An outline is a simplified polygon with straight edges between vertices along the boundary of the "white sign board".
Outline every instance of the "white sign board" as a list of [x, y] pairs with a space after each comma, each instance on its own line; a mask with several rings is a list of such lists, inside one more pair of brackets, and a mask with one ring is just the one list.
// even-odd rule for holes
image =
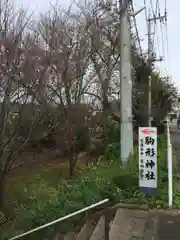
[[139, 127], [139, 186], [142, 188], [157, 188], [157, 128], [153, 127]]

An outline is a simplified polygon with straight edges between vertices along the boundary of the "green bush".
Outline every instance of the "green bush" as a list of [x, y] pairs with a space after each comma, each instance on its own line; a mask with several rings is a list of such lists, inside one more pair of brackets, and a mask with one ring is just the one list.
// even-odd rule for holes
[[[112, 204], [119, 202], [134, 203], [144, 203], [149, 204], [150, 207], [165, 207], [168, 201], [167, 188], [167, 153], [167, 144], [166, 137], [160, 137], [158, 140], [158, 187], [154, 195], [149, 197], [144, 195], [139, 189], [138, 182], [139, 171], [138, 168], [138, 152], [137, 147], [134, 151], [133, 157], [130, 158], [126, 166], [122, 166], [119, 158], [119, 144], [117, 143], [112, 144], [108, 147], [104, 157], [101, 157], [96, 165], [90, 166], [88, 171], [77, 178], [70, 181], [65, 181], [59, 186], [51, 197], [49, 201], [44, 201], [37, 197], [33, 198], [28, 208], [18, 216], [17, 216], [8, 232], [9, 235], [15, 235], [19, 232], [23, 232], [41, 225], [53, 220], [59, 218], [77, 210], [92, 204], [103, 199], [108, 198]], [[81, 215], [72, 218], [46, 230], [39, 233], [33, 234], [25, 239], [45, 239], [42, 237], [51, 237], [56, 229], [62, 232], [68, 231], [72, 228], [74, 228], [83, 216]], [[178, 208], [180, 205], [180, 191], [175, 189], [174, 194], [174, 203]]]
[[[15, 220], [13, 223], [13, 229], [20, 231], [25, 231], [36, 227], [75, 211], [103, 199], [108, 198], [112, 204], [117, 202], [146, 203], [153, 207], [162, 207], [166, 205], [167, 201], [167, 169], [166, 156], [167, 152], [165, 151], [166, 147], [166, 137], [162, 137], [158, 139], [158, 188], [154, 195], [150, 197], [145, 196], [139, 189], [138, 182], [138, 152], [135, 148], [134, 156], [130, 158], [126, 166], [125, 167], [120, 164], [120, 160], [116, 158], [113, 160], [114, 156], [112, 151], [112, 158], [108, 161], [101, 161], [95, 167], [93, 164], [85, 174], [70, 182], [64, 181], [64, 183], [59, 186], [55, 194], [53, 194], [50, 200], [45, 202], [38, 199], [33, 200], [31, 206], [19, 216]], [[73, 218], [58, 225], [58, 229], [62, 231], [69, 231], [70, 228], [75, 226], [82, 217], [82, 215]], [[45, 232], [43, 231], [45, 235], [54, 234], [54, 228], [51, 228]], [[40, 239], [39, 234], [34, 234], [28, 239]]]
[[115, 143], [119, 142], [120, 138], [120, 123], [118, 122], [112, 121], [114, 120], [109, 120], [108, 123], [108, 142], [109, 144], [114, 143]]
[[104, 158], [108, 160], [119, 160], [120, 163], [120, 146], [119, 142], [115, 142], [115, 143], [108, 144], [108, 145], [105, 150], [104, 154]]
[[82, 129], [78, 131], [76, 135], [77, 139], [77, 146], [79, 150], [79, 151], [83, 151], [87, 150], [88, 147], [90, 143], [90, 139], [88, 129], [87, 127], [83, 127]]

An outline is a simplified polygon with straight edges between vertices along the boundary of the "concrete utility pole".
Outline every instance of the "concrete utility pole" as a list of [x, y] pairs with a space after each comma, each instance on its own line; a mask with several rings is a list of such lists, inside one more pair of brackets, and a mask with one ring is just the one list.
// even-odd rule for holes
[[120, 112], [121, 122], [121, 158], [124, 164], [132, 153], [133, 155], [133, 124], [132, 119], [133, 121], [132, 114], [132, 74], [131, 69], [132, 71], [131, 56], [132, 52], [131, 45], [131, 38], [130, 23], [129, 19], [131, 15], [135, 20], [135, 16], [141, 12], [145, 7], [142, 8], [136, 11], [131, 12], [129, 6], [132, 5], [132, 0], [119, 0], [120, 16], [120, 100], [121, 108]]
[[[149, 17], [148, 22], [148, 63], [150, 67], [152, 67], [153, 57], [153, 47], [151, 35], [152, 34], [151, 31], [151, 21]], [[148, 126], [151, 127], [151, 117], [152, 119], [151, 108], [152, 110], [151, 101], [152, 103], [151, 98], [151, 75], [149, 75], [149, 80], [148, 78], [149, 83], [148, 92]]]
[[[162, 16], [158, 16], [158, 17], [155, 16], [152, 18], [151, 19], [149, 14], [148, 23], [148, 63], [151, 69], [152, 69], [152, 63], [158, 61], [163, 61], [163, 59], [161, 56], [159, 59], [155, 58], [153, 51], [152, 35], [156, 33], [152, 33], [151, 27], [152, 21], [156, 23], [157, 20], [163, 21], [162, 20], [166, 19], [166, 15]], [[149, 76], [149, 83], [148, 100], [148, 126], [151, 127], [152, 117], [152, 106], [151, 91], [152, 79], [150, 74]]]
[[120, 65], [120, 95], [121, 109], [120, 113], [121, 121], [121, 158], [124, 164], [126, 162], [130, 154], [133, 154], [133, 135], [132, 112], [132, 90], [131, 67], [131, 37], [130, 28], [128, 20], [128, 0], [120, 0], [120, 5], [119, 3], [120, 11]]

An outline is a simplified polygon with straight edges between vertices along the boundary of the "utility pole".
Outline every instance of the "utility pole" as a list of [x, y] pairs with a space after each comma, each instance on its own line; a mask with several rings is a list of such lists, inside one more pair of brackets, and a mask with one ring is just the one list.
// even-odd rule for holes
[[[156, 33], [152, 33], [151, 26], [152, 26], [152, 22], [155, 22], [155, 25], [157, 20], [162, 21], [165, 19], [166, 19], [166, 14], [162, 16], [160, 15], [157, 17], [155, 16], [152, 18], [151, 19], [149, 14], [148, 23], [148, 63], [151, 70], [153, 62], [162, 61], [163, 61], [163, 58], [161, 56], [158, 60], [154, 55], [153, 50], [152, 35]], [[152, 117], [152, 105], [151, 92], [152, 78], [150, 73], [148, 81], [149, 82], [148, 91], [148, 126], [151, 127]]]
[[121, 109], [120, 113], [121, 123], [121, 143], [120, 141], [121, 149], [121, 159], [125, 164], [130, 154], [133, 154], [133, 135], [132, 112], [132, 90], [131, 67], [131, 36], [129, 23], [128, 18], [128, 0], [120, 0], [119, 4], [120, 10], [120, 101]]
[[[151, 31], [151, 21], [149, 16], [148, 23], [148, 63], [150, 67], [151, 68], [152, 68], [153, 56], [153, 47], [151, 35], [152, 34]], [[152, 103], [151, 98], [151, 81], [152, 83], [151, 75], [149, 75], [148, 80], [148, 126], [151, 127], [151, 121], [152, 116], [151, 112], [152, 106], [151, 101]]]

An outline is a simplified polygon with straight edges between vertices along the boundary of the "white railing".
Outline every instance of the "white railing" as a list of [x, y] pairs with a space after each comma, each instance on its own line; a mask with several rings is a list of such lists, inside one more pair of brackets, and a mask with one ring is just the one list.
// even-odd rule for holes
[[167, 163], [168, 169], [168, 204], [171, 209], [173, 202], [173, 165], [172, 148], [170, 132], [170, 124], [168, 118], [167, 119], [167, 159], [168, 165]]
[[55, 225], [55, 224], [63, 221], [70, 218], [80, 214], [88, 211], [102, 205], [106, 203], [108, 203], [109, 199], [105, 199], [101, 201], [84, 208], [77, 211], [73, 213], [67, 215], [61, 218], [57, 219], [53, 221], [38, 227], [22, 234], [16, 236], [9, 239], [10, 240], [14, 240], [19, 239], [23, 237], [31, 234], [38, 231], [46, 228], [50, 226]]

